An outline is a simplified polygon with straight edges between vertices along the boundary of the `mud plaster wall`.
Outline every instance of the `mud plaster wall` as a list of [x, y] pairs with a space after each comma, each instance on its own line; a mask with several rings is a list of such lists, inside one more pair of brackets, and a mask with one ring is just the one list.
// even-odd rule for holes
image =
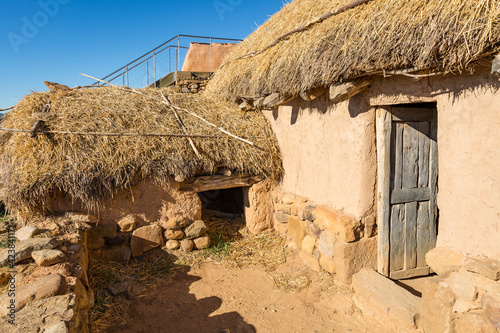
[[374, 111], [365, 99], [354, 98], [334, 106], [326, 94], [311, 102], [296, 99], [272, 111], [263, 112], [272, 125], [282, 150], [285, 173], [282, 188], [283, 192], [296, 194], [322, 205], [328, 205], [338, 210], [343, 210], [359, 219], [370, 213], [374, 204], [376, 169]]
[[500, 85], [498, 77], [490, 74], [487, 67], [481, 69], [473, 75], [448, 75], [444, 77], [427, 78], [417, 81], [410, 78], [396, 77], [388, 79], [379, 79], [375, 81], [368, 95], [371, 105], [377, 105], [419, 102], [437, 102], [438, 116], [439, 186], [438, 201], [439, 214], [438, 246], [447, 247], [471, 255], [484, 255], [500, 260], [499, 240], [500, 236], [500, 142]]
[[[229, 44], [213, 43], [211, 48], [209, 44], [191, 43], [190, 48], [187, 53], [183, 64], [182, 71], [212, 72], [216, 71], [221, 65], [223, 60], [233, 49], [238, 44]], [[210, 58], [212, 58], [212, 66], [210, 63]]]

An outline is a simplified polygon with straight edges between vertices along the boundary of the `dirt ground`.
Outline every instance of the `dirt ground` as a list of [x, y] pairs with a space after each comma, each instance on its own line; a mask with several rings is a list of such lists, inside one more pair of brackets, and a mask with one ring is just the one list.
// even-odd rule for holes
[[309, 271], [298, 258], [287, 261], [274, 272], [291, 279], [305, 276], [311, 281], [308, 287], [297, 293], [278, 289], [272, 276], [259, 268], [227, 269], [214, 262], [202, 264], [198, 267], [185, 267], [177, 272], [171, 283], [137, 299], [129, 310], [129, 323], [123, 327], [116, 327], [108, 332], [140, 333], [165, 332], [193, 332], [238, 333], [267, 332], [388, 332], [378, 324], [363, 316], [351, 300], [351, 291], [344, 287], [336, 286], [319, 273]]

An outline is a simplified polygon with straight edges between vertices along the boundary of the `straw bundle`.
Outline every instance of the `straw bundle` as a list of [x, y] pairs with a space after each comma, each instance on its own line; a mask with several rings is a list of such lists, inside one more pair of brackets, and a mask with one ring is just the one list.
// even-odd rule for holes
[[[60, 192], [67, 193], [90, 207], [98, 206], [100, 201], [111, 198], [117, 191], [129, 186], [134, 179], [151, 179], [160, 184], [173, 176], [186, 178], [199, 174], [212, 174], [218, 166], [224, 166], [236, 172], [258, 175], [277, 180], [281, 177], [282, 169], [280, 153], [275, 137], [268, 123], [261, 114], [250, 112], [245, 113], [225, 102], [216, 102], [200, 95], [170, 94], [168, 97], [172, 105], [185, 109], [236, 135], [252, 141], [258, 148], [233, 138], [186, 112], [177, 111], [189, 134], [216, 136], [219, 138], [191, 138], [202, 158], [197, 157], [186, 137], [150, 136], [113, 136], [50, 134], [40, 134], [34, 139], [27, 133], [15, 133], [1, 132], [0, 137], [0, 180], [8, 208], [30, 212], [42, 211], [49, 195]], [[96, 89], [76, 89], [64, 91], [34, 93], [24, 98], [1, 122], [1, 127], [26, 130], [30, 130], [39, 117], [40, 111], [49, 100], [52, 106], [42, 130], [79, 132], [184, 134], [171, 108], [165, 104], [160, 89], [144, 89], [137, 93], [117, 88], [107, 87]]]
[[316, 87], [325, 86], [377, 71], [411, 68], [434, 68], [441, 71], [461, 71], [472, 70], [475, 62], [486, 54], [497, 51], [500, 44], [500, 0], [447, 0], [374, 0], [360, 5], [313, 25], [307, 30], [290, 35], [260, 54], [230, 62], [244, 55], [261, 50], [281, 36], [347, 4], [352, 0], [296, 0], [288, 4], [240, 44], [225, 61], [226, 65], [217, 72], [206, 88], [208, 93], [225, 99], [236, 100], [241, 96], [259, 96], [274, 92], [296, 95]]

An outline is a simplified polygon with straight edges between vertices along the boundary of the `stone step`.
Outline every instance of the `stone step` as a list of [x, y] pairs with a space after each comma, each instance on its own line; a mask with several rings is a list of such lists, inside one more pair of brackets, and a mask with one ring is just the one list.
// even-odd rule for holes
[[387, 325], [398, 327], [390, 327], [399, 331], [405, 331], [409, 332], [415, 330], [418, 317], [420, 298], [399, 286], [391, 280], [383, 276], [371, 269], [364, 269], [354, 275], [352, 279], [352, 283], [356, 293], [354, 299], [355, 304], [359, 307], [365, 316], [371, 316]]

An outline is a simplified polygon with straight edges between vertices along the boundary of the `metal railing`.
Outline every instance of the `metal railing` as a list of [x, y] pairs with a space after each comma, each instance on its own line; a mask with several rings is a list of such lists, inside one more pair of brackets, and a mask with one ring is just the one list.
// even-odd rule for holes
[[[101, 79], [101, 80], [120, 85], [137, 88], [141, 88], [155, 84], [164, 76], [172, 72], [173, 67], [177, 71], [181, 70], [189, 46], [181, 45], [186, 40], [190, 42], [209, 42], [210, 46], [210, 68], [212, 73], [212, 44], [215, 42], [241, 42], [241, 39], [237, 39], [213, 37], [186, 35], [177, 35], [145, 54]], [[98, 81], [93, 85], [103, 85], [104, 83]], [[172, 65], [173, 59], [175, 62], [174, 67]]]

